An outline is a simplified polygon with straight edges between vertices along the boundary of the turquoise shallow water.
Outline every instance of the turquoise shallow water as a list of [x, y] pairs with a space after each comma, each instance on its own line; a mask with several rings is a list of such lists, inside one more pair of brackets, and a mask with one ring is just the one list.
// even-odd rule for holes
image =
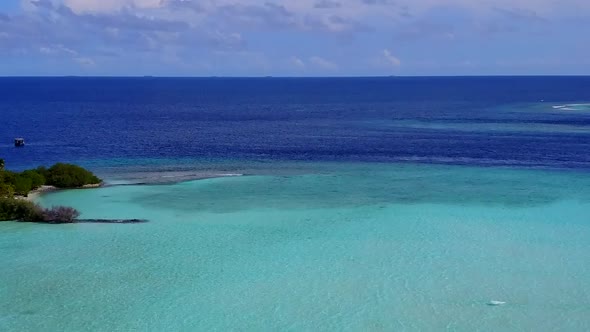
[[[440, 330], [472, 331], [509, 330], [544, 330], [585, 331], [590, 329], [590, 218], [590, 177], [587, 173], [466, 167], [370, 164], [330, 164], [304, 168], [299, 172], [209, 179], [171, 184], [114, 186], [96, 190], [65, 191], [41, 197], [42, 205], [70, 204], [81, 210], [84, 218], [148, 218], [150, 223], [130, 225], [81, 224], [72, 225], [0, 224], [0, 331], [82, 331], [242, 330], [345, 331]], [[508, 302], [496, 308], [485, 304], [492, 299]]]

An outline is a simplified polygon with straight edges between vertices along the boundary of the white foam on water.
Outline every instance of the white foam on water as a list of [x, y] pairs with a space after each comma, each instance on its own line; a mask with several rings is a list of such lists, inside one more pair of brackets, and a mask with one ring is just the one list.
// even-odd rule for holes
[[573, 111], [590, 111], [590, 103], [578, 103], [574, 104], [569, 104], [552, 106], [553, 108], [558, 110]]
[[244, 174], [236, 173], [223, 173], [219, 174], [216, 174], [216, 176], [221, 177], [235, 177], [244, 176]]

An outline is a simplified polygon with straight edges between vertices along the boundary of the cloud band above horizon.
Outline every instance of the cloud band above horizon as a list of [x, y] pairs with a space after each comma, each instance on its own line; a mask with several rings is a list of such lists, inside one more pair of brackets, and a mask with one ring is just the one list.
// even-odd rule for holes
[[[0, 66], [0, 74], [9, 75], [51, 74], [138, 75], [246, 75], [322, 76], [327, 75], [376, 75], [403, 74], [413, 75], [468, 74], [517, 74], [588, 73], [590, 53], [583, 36], [590, 32], [589, 16], [590, 2], [571, 0], [558, 2], [547, 0], [491, 0], [484, 4], [465, 0], [303, 0], [299, 1], [217, 0], [22, 0], [20, 12], [0, 13], [0, 50], [5, 60]], [[564, 53], [563, 49], [576, 51]]]

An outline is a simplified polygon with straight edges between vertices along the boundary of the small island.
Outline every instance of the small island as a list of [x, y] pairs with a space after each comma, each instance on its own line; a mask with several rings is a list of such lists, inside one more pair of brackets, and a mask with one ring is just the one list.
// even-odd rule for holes
[[81, 213], [70, 207], [59, 206], [45, 209], [28, 199], [29, 194], [44, 191], [62, 189], [85, 188], [99, 187], [103, 181], [91, 172], [77, 165], [59, 163], [47, 168], [42, 166], [35, 169], [27, 170], [19, 173], [6, 170], [4, 160], [0, 159], [0, 221], [9, 221], [13, 220], [27, 222], [62, 223], [74, 223]]

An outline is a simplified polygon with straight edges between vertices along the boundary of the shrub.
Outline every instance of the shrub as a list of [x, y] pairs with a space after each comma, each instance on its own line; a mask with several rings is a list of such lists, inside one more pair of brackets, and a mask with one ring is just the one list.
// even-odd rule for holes
[[32, 222], [40, 222], [44, 221], [43, 210], [38, 204], [26, 201], [27, 205], [27, 206], [23, 212], [23, 214], [20, 219], [21, 221]]
[[59, 223], [74, 223], [80, 214], [75, 208], [60, 206], [44, 209], [38, 205], [29, 201], [11, 198], [0, 198], [0, 221], [13, 221], [36, 222]]
[[43, 210], [43, 221], [51, 223], [72, 223], [81, 215], [76, 209], [69, 207], [61, 206], [57, 206], [49, 209]]
[[0, 221], [16, 220], [23, 221], [27, 221], [36, 222], [43, 221], [43, 209], [36, 204], [28, 201], [11, 198], [0, 198]]
[[[102, 181], [92, 173], [79, 166], [68, 164], [58, 163], [48, 169], [45, 174], [47, 184], [60, 188], [75, 188], [90, 184], [98, 184]], [[43, 170], [39, 169], [40, 175]]]

